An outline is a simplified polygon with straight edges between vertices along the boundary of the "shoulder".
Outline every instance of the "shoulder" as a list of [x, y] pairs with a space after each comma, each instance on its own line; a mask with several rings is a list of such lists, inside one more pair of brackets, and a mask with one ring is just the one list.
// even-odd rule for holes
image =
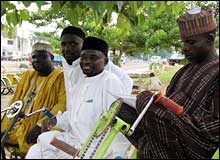
[[106, 70], [116, 72], [124, 72], [123, 69], [122, 69], [118, 66], [113, 63], [113, 62], [109, 60], [107, 65], [106, 66]]
[[131, 79], [125, 71], [121, 68], [113, 63], [114, 62], [109, 61], [105, 68], [105, 70], [106, 70], [114, 74], [116, 74], [116, 76], [117, 76], [121, 79]]
[[52, 77], [56, 79], [64, 79], [63, 69], [61, 67], [57, 67], [55, 68], [54, 69], [54, 70], [51, 75], [50, 77], [49, 75], [49, 78], [53, 78]]
[[27, 78], [27, 76], [30, 76], [37, 73], [38, 72], [33, 69], [29, 69], [23, 72], [24, 77], [23, 75], [23, 77]]
[[54, 74], [63, 74], [63, 68], [61, 67], [55, 67], [53, 73]]
[[113, 73], [109, 71], [105, 70], [103, 72], [103, 76], [105, 80], [111, 80], [115, 79], [119, 80], [119, 78]]

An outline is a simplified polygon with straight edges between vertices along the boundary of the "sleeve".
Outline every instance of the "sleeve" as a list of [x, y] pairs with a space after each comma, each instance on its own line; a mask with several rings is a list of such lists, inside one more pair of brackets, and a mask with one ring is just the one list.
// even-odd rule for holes
[[[54, 87], [57, 87], [58, 88], [57, 91], [52, 89], [52, 91], [56, 92], [54, 91], [58, 92], [54, 94], [58, 94], [56, 96], [57, 100], [57, 103], [49, 109], [50, 111], [53, 115], [57, 115], [58, 111], [64, 112], [65, 110], [66, 112], [66, 94], [65, 90], [64, 79], [63, 74], [58, 75], [61, 76], [61, 77], [56, 80], [56, 86], [52, 86]], [[39, 125], [43, 123], [41, 122], [46, 118], [47, 118], [45, 115], [44, 117], [39, 120], [38, 119], [37, 125], [41, 126]]]
[[26, 82], [30, 80], [31, 71], [29, 70], [28, 70], [24, 72], [22, 76], [22, 77], [17, 85], [16, 89], [14, 93], [10, 99], [8, 103], [10, 105], [17, 100], [21, 99], [22, 95], [23, 95], [24, 98], [24, 94], [25, 95], [23, 90], [25, 89], [23, 88], [27, 88], [27, 84], [29, 84]]
[[56, 128], [60, 128], [66, 131], [70, 128], [70, 123], [69, 125], [70, 119], [69, 120], [70, 111], [65, 111], [64, 113], [58, 112], [57, 116], [56, 114], [57, 123], [55, 127]]
[[[126, 138], [125, 136], [120, 133], [118, 134], [117, 134], [115, 138], [112, 142], [108, 150], [108, 153], [112, 151], [113, 153], [113, 158], [117, 157], [118, 156], [124, 158], [126, 158], [128, 149], [130, 147], [130, 143]], [[120, 80], [116, 77], [114, 78], [116, 79], [108, 79], [106, 82], [106, 90], [109, 90], [106, 94], [105, 100], [107, 101], [106, 106], [108, 110], [111, 105], [116, 99], [109, 93], [110, 92], [113, 94], [123, 94], [127, 93], [125, 92], [122, 84]]]
[[[182, 115], [178, 116], [174, 113], [172, 111], [168, 110], [163, 106], [159, 104], [152, 104], [148, 109], [146, 113], [143, 118], [142, 129], [143, 127], [146, 131], [148, 130], [158, 135], [154, 135], [162, 141], [165, 139], [167, 140], [162, 143], [166, 143], [166, 145], [169, 145], [169, 142], [173, 141], [173, 137], [175, 137], [179, 140], [174, 143], [184, 143], [184, 149], [188, 148], [193, 152], [198, 154], [205, 150], [210, 153], [213, 152], [219, 142], [219, 88], [212, 94], [212, 99], [209, 108], [212, 108], [210, 113], [207, 113], [199, 116], [197, 115], [190, 115], [184, 112]], [[143, 105], [139, 105], [138, 112], [142, 111], [145, 105], [142, 98]], [[157, 128], [161, 128], [161, 132], [157, 132]], [[214, 146], [211, 148], [207, 148], [204, 146]], [[169, 135], [165, 135], [162, 133], [169, 133]], [[197, 146], [197, 148], [191, 147], [193, 146]], [[181, 144], [176, 144], [179, 145]]]
[[105, 111], [107, 111], [113, 102], [117, 100], [113, 95], [119, 95], [117, 94], [121, 95], [125, 94], [125, 91], [123, 86], [120, 80], [116, 76], [112, 74], [112, 77], [111, 78], [107, 78], [105, 81], [104, 87], [103, 104], [104, 102], [103, 109]]

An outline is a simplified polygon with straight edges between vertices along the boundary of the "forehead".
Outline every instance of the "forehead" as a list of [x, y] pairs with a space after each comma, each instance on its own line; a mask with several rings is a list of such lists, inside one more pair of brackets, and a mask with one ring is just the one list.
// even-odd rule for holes
[[203, 39], [207, 37], [203, 34], [198, 34], [200, 35], [196, 35], [185, 37], [180, 38], [185, 41], [188, 40], [198, 40], [198, 41]]
[[81, 55], [85, 56], [89, 55], [88, 56], [94, 55], [99, 56], [100, 55], [104, 55], [101, 51], [89, 49], [81, 51]]
[[83, 39], [80, 37], [74, 34], [64, 34], [61, 38], [61, 42], [73, 42], [71, 41], [83, 42]]
[[32, 57], [34, 55], [46, 55], [50, 56], [50, 53], [46, 51], [35, 51], [31, 53]]

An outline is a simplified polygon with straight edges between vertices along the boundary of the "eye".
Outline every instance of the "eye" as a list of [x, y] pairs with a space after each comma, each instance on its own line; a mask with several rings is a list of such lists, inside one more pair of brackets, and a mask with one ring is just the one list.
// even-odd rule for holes
[[32, 58], [35, 59], [36, 57], [36, 55], [32, 55]]
[[61, 46], [64, 47], [65, 45], [64, 41], [63, 43], [62, 41]]
[[186, 42], [189, 44], [192, 45], [196, 42], [194, 40], [190, 40]]
[[71, 46], [75, 46], [79, 44], [78, 43], [74, 41], [75, 42], [71, 42]]
[[99, 58], [96, 56], [92, 56], [89, 58], [93, 61], [97, 60]]

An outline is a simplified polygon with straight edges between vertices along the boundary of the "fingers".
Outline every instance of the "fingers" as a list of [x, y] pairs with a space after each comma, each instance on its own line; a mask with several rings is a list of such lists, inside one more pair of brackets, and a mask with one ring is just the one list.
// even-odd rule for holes
[[42, 132], [48, 131], [52, 129], [50, 128], [53, 128], [56, 124], [56, 117], [53, 117], [49, 119], [45, 119], [42, 124]]
[[37, 142], [37, 139], [38, 137], [41, 133], [41, 127], [37, 126], [34, 126], [27, 135], [27, 136], [26, 140], [28, 144], [33, 144]]

